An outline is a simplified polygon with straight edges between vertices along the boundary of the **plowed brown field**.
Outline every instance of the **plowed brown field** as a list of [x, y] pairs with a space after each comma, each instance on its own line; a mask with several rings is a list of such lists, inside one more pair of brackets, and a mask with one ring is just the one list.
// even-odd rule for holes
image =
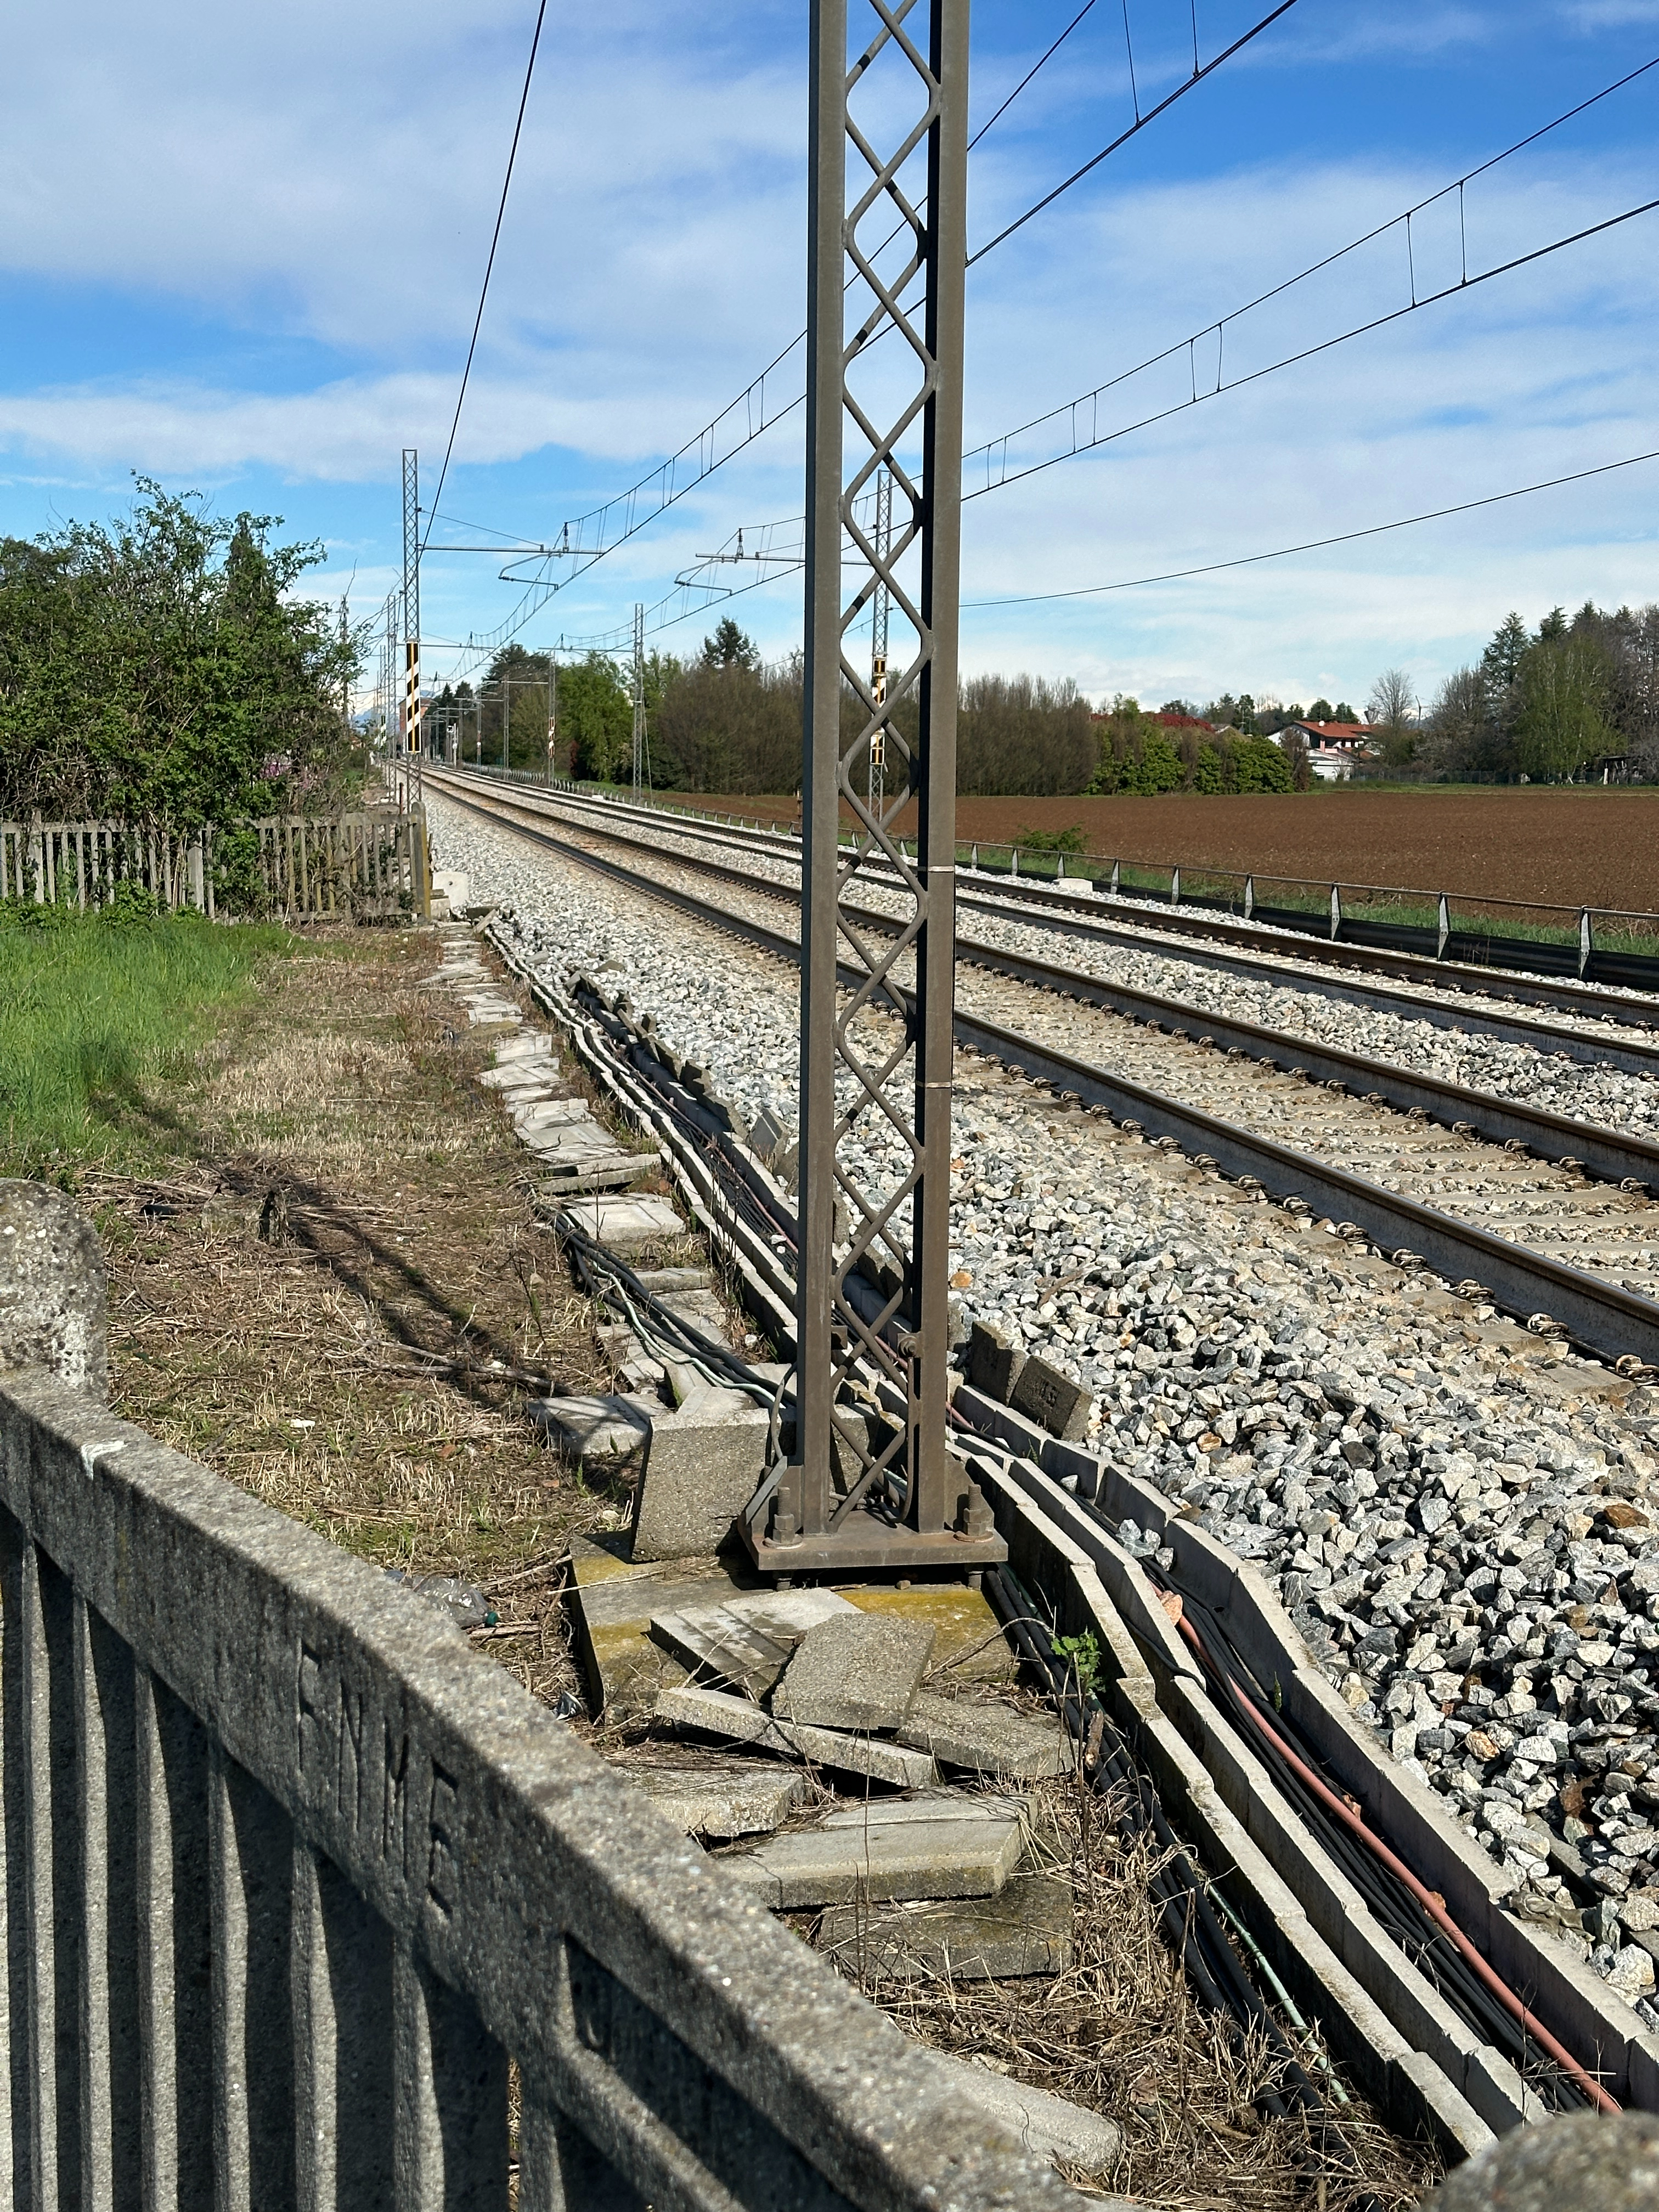
[[[1028, 829], [1054, 830], [1081, 825], [1087, 850], [1130, 861], [1253, 870], [1257, 873], [1646, 912], [1659, 910], [1659, 792], [1495, 787], [1486, 791], [1438, 791], [1431, 787], [1415, 792], [1328, 789], [1295, 795], [1126, 798], [964, 798], [958, 802], [958, 836], [965, 840], [1009, 842]], [[799, 820], [797, 799], [720, 795], [678, 799], [676, 803], [784, 823]]]

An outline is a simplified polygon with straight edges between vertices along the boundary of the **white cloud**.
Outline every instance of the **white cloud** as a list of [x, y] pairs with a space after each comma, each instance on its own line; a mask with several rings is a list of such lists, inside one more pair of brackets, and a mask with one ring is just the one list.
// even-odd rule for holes
[[[93, 0], [74, 19], [36, 9], [9, 26], [8, 158], [0, 173], [0, 273], [88, 288], [112, 305], [179, 302], [211, 326], [216, 353], [192, 362], [186, 321], [171, 362], [143, 375], [45, 380], [0, 395], [7, 481], [124, 482], [129, 467], [212, 486], [258, 469], [314, 486], [391, 485], [400, 447], [419, 445], [425, 475], [443, 446], [495, 207], [531, 17], [521, 0], [478, 0], [460, 14], [432, 0], [295, 0], [262, 14], [165, 0], [138, 14]], [[628, 483], [724, 404], [802, 322], [804, 9], [761, 5], [728, 15], [554, 0], [447, 504], [538, 536]], [[1612, 459], [1650, 442], [1651, 240], [1634, 228], [1431, 310], [970, 507], [965, 550], [969, 596], [1102, 581], [1293, 542]], [[1358, 695], [1378, 665], [1401, 660], [1425, 687], [1510, 605], [1656, 593], [1648, 491], [1606, 478], [1592, 487], [1353, 550], [1111, 599], [970, 616], [966, 663], [1071, 669], [1091, 689], [1161, 696], [1231, 683], [1295, 696]], [[1002, 430], [1182, 335], [1445, 181], [1364, 128], [1358, 158], [1309, 167], [1297, 153], [1176, 184], [1121, 187], [1112, 167], [970, 275], [969, 437]], [[531, 635], [607, 629], [737, 525], [791, 513], [800, 498], [799, 415], [538, 616]], [[982, 237], [1072, 164], [1065, 134], [1122, 88], [1106, 40], [1038, 83], [975, 161], [972, 234]], [[1523, 166], [1496, 171], [1467, 198], [1472, 268], [1644, 197], [1634, 166], [1567, 158], [1548, 143]], [[1498, 9], [1405, 0], [1364, 18], [1298, 10], [1248, 53], [1249, 67], [1474, 52], [1504, 28]], [[1400, 233], [1229, 332], [1230, 364], [1271, 355], [1407, 296]], [[426, 591], [434, 629], [488, 626], [511, 602], [484, 567], [433, 563]], [[771, 650], [799, 635], [799, 582], [734, 603]], [[1413, 226], [1419, 273], [1441, 282], [1460, 241], [1428, 216]], [[1585, 27], [1659, 14], [1659, 0], [1585, 0], [1567, 14]], [[361, 604], [386, 588], [386, 531], [351, 588]], [[341, 587], [356, 553], [333, 531], [325, 589]], [[222, 332], [249, 337], [246, 370]]]

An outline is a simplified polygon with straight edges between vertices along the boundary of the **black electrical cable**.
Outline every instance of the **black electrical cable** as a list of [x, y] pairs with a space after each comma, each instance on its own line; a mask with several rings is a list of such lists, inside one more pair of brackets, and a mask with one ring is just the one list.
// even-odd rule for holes
[[1094, 586], [1072, 587], [1058, 592], [961, 602], [963, 609], [1004, 606], [1110, 593], [1255, 564], [1393, 532], [1510, 501], [1659, 459], [1657, 448], [1623, 459], [1416, 515], [1271, 550], [1170, 572]]
[[1041, 57], [969, 141], [969, 152], [972, 151], [1000, 118], [1097, 3], [1097, 0], [1085, 0], [1084, 5]]
[[1161, 102], [1138, 117], [1134, 124], [969, 257], [967, 266], [974, 265], [1086, 175], [1261, 33], [1295, 4], [1295, 0], [1280, 0], [1278, 6], [1202, 68], [1197, 69]]
[[1176, 1591], [1194, 1631], [1199, 1656], [1213, 1688], [1242, 1705], [1251, 1704], [1270, 1725], [1251, 1739], [1268, 1753], [1280, 1790], [1362, 1896], [1381, 1926], [1431, 1980], [1464, 2021], [1528, 2077], [1560, 2110], [1589, 2109], [1591, 2100], [1559, 2066], [1543, 2063], [1522, 2026], [1497, 2000], [1407, 1887], [1344, 1827], [1314, 1796], [1279, 1747], [1281, 1735], [1293, 1746], [1297, 1756], [1339, 1794], [1346, 1785], [1328, 1766], [1296, 1723], [1272, 1705], [1214, 1613], [1165, 1572], [1147, 1569], [1150, 1579]]
[[[1054, 1650], [1051, 1637], [1036, 1633], [1037, 1608], [1012, 1569], [1003, 1566], [987, 1571], [984, 1587], [1022, 1655], [1047, 1677], [1067, 1729], [1085, 1746], [1099, 1726], [1099, 1752], [1088, 1778], [1094, 1793], [1118, 1804], [1118, 1826], [1127, 1842], [1148, 1832], [1167, 1858], [1149, 1885], [1166, 1938], [1201, 2002], [1232, 2020], [1237, 2031], [1261, 2033], [1281, 2066], [1288, 2095], [1267, 2090], [1258, 2101], [1269, 2117], [1284, 2117], [1294, 2109], [1321, 2124], [1325, 2150], [1338, 2156], [1357, 2179], [1364, 2171], [1332, 2108], [1303, 2067], [1272, 2012], [1248, 1976], [1178, 1838], [1165, 1819], [1155, 1791], [1098, 1698], [1080, 1689], [1074, 1666]], [[1379, 2198], [1369, 2192], [1352, 2201], [1353, 2212], [1383, 2212]]]
[[721, 1368], [747, 1389], [772, 1387], [763, 1383], [750, 1365], [729, 1346], [716, 1343], [681, 1317], [644, 1285], [626, 1263], [579, 1227], [567, 1214], [561, 1214], [556, 1232], [570, 1251], [584, 1288], [603, 1290], [605, 1278], [617, 1282], [633, 1302], [651, 1314], [653, 1325], [666, 1337], [680, 1345], [689, 1355], [708, 1364]]

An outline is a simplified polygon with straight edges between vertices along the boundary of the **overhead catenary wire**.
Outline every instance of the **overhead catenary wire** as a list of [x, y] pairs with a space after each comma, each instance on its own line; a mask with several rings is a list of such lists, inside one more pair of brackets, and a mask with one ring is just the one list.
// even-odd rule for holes
[[1602, 476], [1659, 459], [1659, 449], [1654, 449], [1625, 459], [1404, 518], [1264, 551], [1129, 580], [1051, 592], [962, 601], [963, 609], [998, 607], [1104, 594], [1225, 571], [1373, 537], [1522, 498], [1542, 491]]
[[[1468, 185], [1659, 67], [1659, 55], [1632, 69], [1449, 182], [1383, 222], [1375, 225], [1218, 319], [1214, 319], [1086, 392], [969, 449], [963, 455], [964, 471], [984, 455], [988, 472], [992, 456], [1001, 448], [1005, 459], [1004, 476], [997, 481], [1007, 480], [1005, 460], [1009, 445], [1048, 424], [1071, 416], [1074, 426], [1072, 446], [1037, 465], [1047, 466], [1105, 441], [1093, 438], [1078, 445], [1075, 435], [1077, 410], [1095, 405], [1102, 395], [1136, 376], [1186, 353], [1191, 357], [1197, 344], [1214, 335], [1218, 347], [1217, 382], [1215, 388], [1199, 394], [1194, 379], [1192, 398], [1182, 405], [1250, 380], [1247, 376], [1224, 385], [1220, 377], [1220, 349], [1225, 328], [1400, 226], [1407, 227], [1427, 209], [1455, 193], [1459, 195], [1461, 283], [1419, 300], [1413, 282], [1411, 306], [1419, 307], [1485, 278], [1469, 279], [1463, 240], [1463, 195]], [[1124, 428], [1138, 428], [1180, 410], [1172, 407]], [[1591, 229], [1540, 251], [1549, 252], [1595, 234]], [[1377, 325], [1367, 324], [1323, 343], [1331, 344]], [[1485, 273], [1488, 276], [1504, 273], [1520, 264], [1516, 260]], [[1270, 366], [1275, 368], [1307, 356], [1297, 353]], [[1613, 221], [1622, 221], [1644, 210], [1634, 210]]]
[[429, 537], [450, 464], [482, 325], [494, 264], [498, 248], [545, 14], [546, 0], [539, 0], [537, 17], [477, 313], [442, 464], [421, 550]]
[[[768, 383], [805, 343], [805, 331], [798, 333], [742, 392], [664, 462], [617, 495], [560, 526], [560, 554], [570, 562], [557, 578], [544, 574], [530, 580], [519, 605], [490, 632], [469, 637], [463, 650], [477, 659], [509, 641], [561, 588], [642, 531], [656, 518], [805, 404], [805, 362], [791, 395], [769, 414]], [[1047, 198], [1054, 198], [1145, 129], [1297, 2], [1282, 0], [1271, 15], [1200, 67]], [[1083, 10], [970, 142], [978, 143], [1088, 10]], [[1002, 241], [999, 236], [969, 258], [969, 267]], [[1047, 201], [1029, 210], [1002, 235], [1011, 235]], [[900, 225], [882, 244], [899, 235]]]
[[[1136, 122], [968, 257], [968, 266], [971, 268], [1091, 173], [1197, 85], [1255, 40], [1295, 4], [1297, 0], [1279, 0], [1279, 4], [1223, 51], [1187, 78], [1155, 106], [1142, 114], [1138, 112]], [[1126, 38], [1128, 32], [1126, 6]]]
[[[1202, 338], [1237, 320], [1449, 196], [1659, 67], [1656, 56], [1591, 94], [1404, 210], [1321, 258], [1200, 331], [1162, 349], [1077, 398], [963, 453], [964, 470], [1001, 448], [1006, 458], [1000, 473], [963, 495], [969, 501], [1157, 422], [1437, 302], [1654, 210], [1651, 201], [1470, 277], [1465, 263], [1458, 283], [1433, 294], [1413, 296], [1408, 305], [1226, 382], [1218, 374], [1216, 385], [1148, 415], [1079, 443], [1075, 433], [1064, 450], [1012, 472], [1006, 468], [1006, 452], [1011, 441], [1097, 400], [1101, 393], [1193, 348]], [[1103, 594], [1243, 566], [1388, 532], [1615, 470], [1651, 457], [1644, 454], [1534, 484], [1331, 537], [1170, 572], [1048, 593], [1030, 593], [964, 601], [963, 606], [988, 607]], [[647, 629], [653, 635], [732, 596], [757, 588], [774, 578], [758, 574], [748, 584], [721, 587], [698, 580], [694, 570], [678, 577], [674, 589], [647, 611]], [[611, 649], [609, 633], [580, 643], [599, 650]], [[790, 522], [763, 526], [766, 533], [804, 523], [804, 518], [792, 518]]]
[[[1659, 448], [1468, 501], [1370, 526], [1227, 559], [1091, 586], [961, 600], [963, 611], [1104, 595], [1224, 572], [1404, 530], [1610, 474], [1659, 459]], [[721, 599], [744, 595], [795, 571], [781, 566], [770, 573], [756, 575], [751, 581], [726, 588]], [[705, 610], [713, 600], [684, 607], [663, 621], [646, 625], [652, 634]], [[607, 649], [603, 638], [574, 641], [573, 648]], [[658, 605], [669, 606], [673, 595]]]
[[[965, 501], [1009, 485], [1242, 388], [1454, 296], [1620, 227], [1659, 209], [1656, 197], [1522, 254], [1427, 295], [1413, 295], [1407, 304], [1364, 321], [1229, 380], [1224, 378], [1218, 356], [1216, 383], [1200, 392], [1194, 386], [1189, 396], [1079, 442], [1074, 430], [1070, 446], [1011, 472], [1006, 466], [1006, 447], [1028, 429], [1091, 404], [1104, 386], [965, 454], [964, 465], [982, 453], [988, 458], [1000, 446], [1006, 455], [1000, 473], [963, 495]], [[1186, 341], [1111, 380], [1112, 386], [1187, 349], [1223, 326], [1212, 324]]]

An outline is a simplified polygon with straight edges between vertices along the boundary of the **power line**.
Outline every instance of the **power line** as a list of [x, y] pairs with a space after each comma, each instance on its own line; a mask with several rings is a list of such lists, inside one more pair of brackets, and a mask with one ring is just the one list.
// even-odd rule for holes
[[990, 608], [1099, 595], [1212, 574], [1355, 541], [1523, 497], [1546, 489], [1580, 482], [1659, 459], [1659, 448], [1611, 463], [1389, 522], [1255, 554], [1144, 577], [1062, 591], [962, 601], [963, 608]]
[[[1296, 3], [1296, 0], [1280, 0], [1278, 6], [1202, 68], [1195, 67], [1193, 74], [1154, 107], [1138, 116], [1135, 123], [969, 257], [967, 266], [974, 265], [1086, 175], [1261, 33]], [[1127, 37], [1127, 4], [1125, 11], [1126, 41]]]
[[[1009, 473], [1006, 465], [1006, 446], [1024, 431], [1012, 432], [964, 457], [964, 464], [983, 453], [988, 458], [998, 445], [1005, 448], [1004, 472], [963, 497], [969, 500], [1000, 489], [1220, 396], [1242, 388], [1290, 366], [1309, 360], [1358, 336], [1368, 334], [1447, 298], [1458, 295], [1659, 209], [1659, 198], [1557, 240], [1433, 293], [1413, 298], [1408, 303], [1229, 380], [1222, 380], [1218, 358], [1217, 383], [1201, 392], [1194, 387], [1189, 396], [1129, 422], [1078, 441], [1076, 436], [1069, 447]], [[1034, 428], [1089, 403], [1097, 396], [1091, 392], [1026, 427]], [[1195, 342], [1190, 339], [1156, 357], [1160, 362]], [[1222, 326], [1212, 324], [1197, 336], [1206, 337]]]
[[546, 0], [539, 0], [538, 15], [479, 301], [463, 374], [426, 536], [429, 537], [451, 459], [479, 335], [495, 259], [502, 227], [545, 12]]
[[[962, 601], [963, 608], [983, 609], [1101, 595], [1221, 572], [1384, 534], [1595, 477], [1659, 459], [1659, 448], [1626, 459], [1415, 515], [1263, 552], [1112, 583], [1058, 591]], [[680, 603], [677, 611], [653, 623], [649, 617], [670, 607], [688, 588], [684, 580], [677, 592], [647, 611], [647, 629], [652, 632], [672, 626], [714, 603], [714, 586], [703, 586], [712, 597], [696, 604]], [[779, 555], [776, 565], [748, 583], [732, 586], [720, 597], [738, 597], [799, 570], [801, 557]], [[619, 631], [591, 639], [569, 641], [571, 648], [613, 649], [623, 634]], [[765, 526], [769, 530], [799, 529], [803, 518], [790, 518], [787, 521]]]
[[[751, 383], [669, 459], [618, 495], [562, 525], [560, 550], [572, 563], [557, 579], [544, 574], [532, 580], [520, 602], [495, 629], [471, 640], [469, 649], [482, 656], [507, 641], [561, 589], [647, 526], [805, 402], [804, 368], [789, 398], [768, 413], [767, 383], [805, 343], [805, 331], [798, 333]], [[1093, 169], [1296, 3], [1282, 0], [1271, 14], [1191, 76], [1050, 195], [1050, 200]], [[976, 145], [1090, 9], [1085, 6], [975, 137]], [[970, 266], [1048, 203], [1045, 199], [969, 259]], [[874, 251], [879, 253], [904, 228], [902, 223]]]
[[[1455, 192], [1459, 195], [1460, 256], [1463, 275], [1459, 285], [1446, 289], [1462, 289], [1469, 282], [1467, 269], [1467, 252], [1462, 216], [1464, 190], [1467, 185], [1658, 67], [1659, 57], [1656, 57], [1574, 106], [1386, 222], [1377, 225], [1290, 276], [1276, 283], [1243, 306], [1131, 367], [1082, 395], [974, 448], [964, 455], [964, 468], [984, 457], [988, 478], [993, 454], [1000, 447], [1003, 456], [1003, 473], [981, 489], [991, 489], [1081, 452], [1179, 410], [1179, 407], [1167, 408], [1099, 437], [1092, 434], [1079, 443], [1077, 434], [1078, 410], [1094, 409], [1102, 396], [1132, 378], [1187, 353], [1192, 374], [1190, 398], [1179, 405], [1187, 405], [1249, 380], [1243, 377], [1226, 386], [1219, 380], [1223, 337], [1226, 327], [1402, 224], [1407, 226], [1426, 209]], [[1011, 477], [1006, 471], [1006, 450], [1012, 441], [1069, 416], [1073, 423], [1071, 445], [1042, 462], [1021, 469]], [[1196, 384], [1195, 347], [1213, 334], [1217, 343], [1217, 385], [1200, 395]], [[1415, 295], [1413, 275], [1412, 307], [1429, 304], [1431, 299], [1445, 296], [1443, 292], [1419, 300]], [[1272, 366], [1276, 368], [1305, 356], [1295, 354]], [[1494, 269], [1485, 276], [1503, 273]]]
[[1022, 93], [1097, 3], [1097, 0], [1085, 0], [1083, 7], [969, 142], [969, 152], [975, 147]]

